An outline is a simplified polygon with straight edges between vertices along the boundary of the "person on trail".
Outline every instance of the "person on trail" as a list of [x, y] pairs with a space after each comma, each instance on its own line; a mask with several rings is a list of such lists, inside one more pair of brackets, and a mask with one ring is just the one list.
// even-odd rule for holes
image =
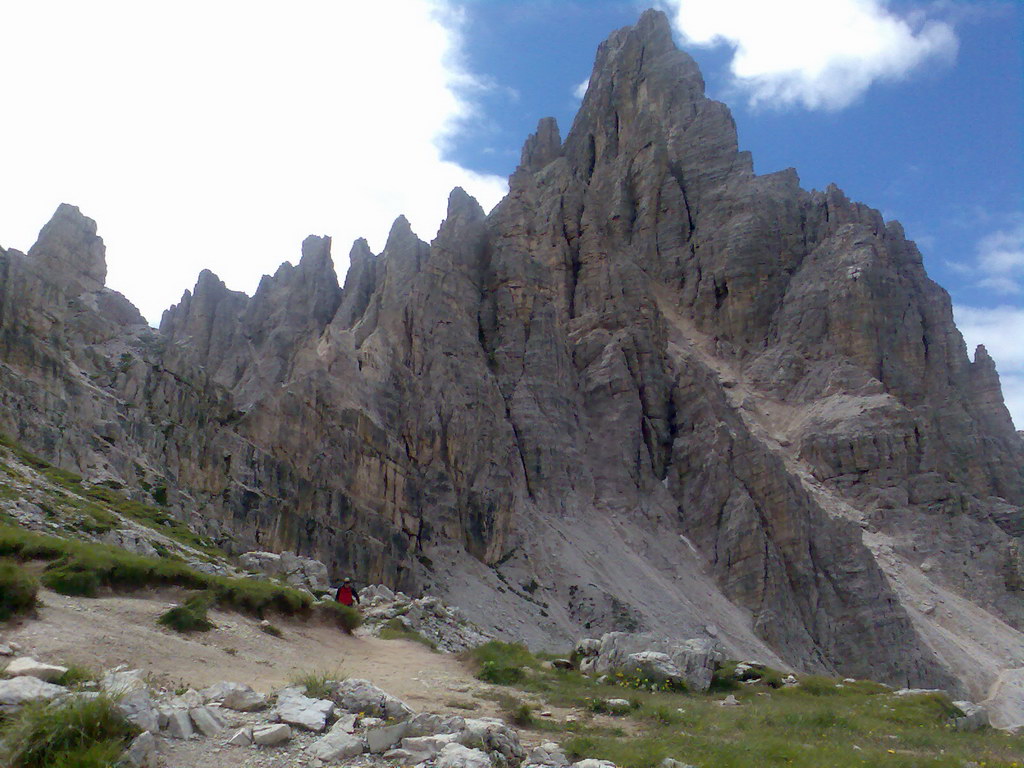
[[338, 588], [336, 596], [337, 602], [347, 606], [351, 606], [355, 603], [360, 603], [358, 592], [350, 579], [346, 577], [343, 581], [342, 585]]

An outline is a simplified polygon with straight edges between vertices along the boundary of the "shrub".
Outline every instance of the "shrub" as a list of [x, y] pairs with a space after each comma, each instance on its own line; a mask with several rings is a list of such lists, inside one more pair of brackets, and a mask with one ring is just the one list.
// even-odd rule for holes
[[32, 610], [36, 603], [38, 583], [24, 568], [9, 560], [0, 560], [0, 621], [4, 621], [15, 615], [23, 614]]
[[54, 768], [59, 765], [68, 768], [105, 768], [115, 763], [125, 747], [139, 731], [122, 716], [111, 699], [103, 695], [93, 699], [71, 697], [60, 704], [32, 703], [23, 707], [14, 718], [4, 725], [2, 732], [4, 764], [10, 768]]
[[96, 574], [88, 571], [74, 569], [66, 566], [62, 566], [47, 571], [43, 574], [42, 581], [45, 586], [61, 594], [70, 596], [91, 597], [96, 597], [99, 591], [100, 581]]
[[199, 595], [189, 599], [183, 604], [170, 609], [158, 618], [158, 623], [179, 632], [208, 631], [215, 626], [207, 619], [207, 611], [209, 598], [205, 595]]
[[302, 672], [290, 679], [291, 685], [305, 687], [306, 696], [317, 699], [329, 699], [333, 696], [336, 683], [343, 681], [346, 677], [338, 670], [332, 671], [323, 670]]
[[330, 600], [316, 603], [316, 608], [320, 616], [334, 624], [345, 632], [350, 634], [363, 623], [362, 615], [354, 606], [347, 606]]
[[85, 683], [98, 680], [98, 676], [90, 669], [82, 666], [71, 664], [67, 669], [55, 682], [59, 685], [67, 687], [74, 687], [79, 686]]
[[490, 641], [469, 651], [469, 657], [477, 668], [477, 679], [500, 685], [511, 685], [522, 681], [525, 677], [524, 667], [537, 667], [537, 660], [524, 645], [516, 643], [507, 643], [499, 641]]

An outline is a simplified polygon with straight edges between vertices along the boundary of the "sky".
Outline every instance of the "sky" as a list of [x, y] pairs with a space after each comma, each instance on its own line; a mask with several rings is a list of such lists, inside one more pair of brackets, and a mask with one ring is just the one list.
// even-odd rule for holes
[[807, 189], [836, 183], [851, 196], [900, 221], [921, 249], [930, 275], [952, 293], [957, 321], [970, 349], [983, 342], [996, 361], [1016, 426], [1024, 428], [1024, 162], [1024, 4], [1012, 0], [664, 0], [657, 3], [628, 0], [308, 0], [285, 4], [259, 0], [148, 2], [129, 0], [35, 0], [0, 5], [0, 245], [26, 251], [59, 203], [70, 202], [97, 221], [108, 250], [108, 284], [128, 296], [152, 323], [209, 267], [234, 288], [252, 293], [263, 274], [296, 257], [306, 234], [332, 235], [336, 267], [343, 277], [351, 241], [364, 235], [378, 252], [395, 217], [404, 213], [424, 240], [435, 236], [451, 187], [463, 186], [488, 209], [501, 199], [525, 138], [541, 117], [553, 115], [567, 133], [590, 71], [597, 45], [614, 29], [634, 22], [644, 7], [656, 3], [671, 16], [677, 42], [700, 63], [711, 96], [731, 106], [742, 149], [751, 150], [758, 174], [794, 166]]

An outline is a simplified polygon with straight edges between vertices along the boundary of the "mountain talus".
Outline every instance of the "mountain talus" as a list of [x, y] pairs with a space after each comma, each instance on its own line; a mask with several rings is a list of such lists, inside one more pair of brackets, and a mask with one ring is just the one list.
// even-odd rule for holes
[[[300, 261], [264, 278], [253, 297], [230, 290], [210, 271], [151, 330], [125, 298], [103, 286], [106, 265], [94, 222], [63, 205], [28, 254], [0, 251], [0, 424], [35, 450], [93, 479], [116, 480], [143, 496], [166, 488], [168, 504], [193, 526], [236, 549], [285, 547], [326, 561], [335, 574], [444, 595], [484, 625], [539, 644], [558, 645], [573, 634], [640, 628], [679, 636], [716, 636], [734, 655], [915, 685], [985, 689], [999, 669], [1023, 666], [1024, 445], [1004, 406], [994, 365], [982, 347], [970, 362], [945, 292], [926, 277], [919, 252], [900, 227], [836, 189], [806, 192], [792, 169], [757, 177], [726, 106], [706, 98], [698, 66], [674, 46], [666, 17], [651, 11], [601, 45], [583, 104], [564, 141], [550, 118], [527, 140], [507, 197], [489, 215], [460, 188], [451, 193], [446, 220], [428, 245], [399, 217], [380, 255], [356, 241], [343, 287], [335, 274], [329, 238], [307, 237]], [[959, 622], [964, 604], [984, 617], [985, 633]]]

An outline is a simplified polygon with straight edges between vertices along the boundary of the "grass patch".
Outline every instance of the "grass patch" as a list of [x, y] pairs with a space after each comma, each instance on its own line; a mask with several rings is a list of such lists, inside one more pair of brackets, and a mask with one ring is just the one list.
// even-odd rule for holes
[[283, 633], [281, 629], [274, 625], [270, 623], [260, 624], [260, 629], [265, 633], [274, 637], [280, 638], [283, 637]]
[[336, 684], [345, 680], [346, 676], [339, 671], [317, 670], [319, 671], [309, 671], [300, 673], [290, 679], [291, 685], [304, 687], [308, 697], [316, 699], [329, 699], [333, 696]]
[[475, 669], [476, 677], [483, 681], [499, 685], [512, 685], [522, 682], [526, 677], [525, 668], [539, 668], [540, 662], [524, 645], [517, 643], [507, 643], [495, 640], [490, 641], [467, 652], [467, 658]]
[[173, 607], [158, 618], [158, 623], [175, 631], [183, 633], [208, 631], [214, 627], [207, 617], [207, 612], [209, 605], [209, 597], [205, 595], [200, 595], [187, 599], [184, 604]]
[[204, 591], [208, 594], [211, 603], [261, 616], [268, 610], [290, 615], [307, 612], [312, 602], [308, 595], [286, 586], [263, 580], [215, 576], [194, 570], [181, 561], [136, 555], [113, 546], [58, 538], [30, 532], [14, 526], [0, 525], [0, 555], [25, 560], [44, 560], [49, 561], [41, 579], [45, 585], [63, 594], [82, 596], [96, 596], [101, 588], [128, 590], [159, 586], [174, 586]]
[[363, 623], [362, 616], [358, 609], [353, 606], [346, 606], [335, 601], [326, 600], [315, 603], [315, 609], [321, 617], [334, 624], [343, 631], [350, 634]]
[[223, 552], [214, 546], [212, 541], [197, 534], [164, 509], [129, 499], [116, 490], [102, 486], [94, 486], [85, 491], [85, 496], [106, 505], [109, 509], [166, 535], [185, 545], [215, 556], [223, 556]]
[[61, 704], [32, 703], [25, 706], [3, 726], [0, 736], [2, 743], [3, 765], [13, 768], [107, 768], [116, 763], [122, 752], [139, 731], [117, 711], [113, 701], [104, 695], [94, 699], [72, 698]]
[[38, 586], [37, 580], [17, 563], [6, 559], [0, 559], [0, 621], [5, 621], [15, 616], [30, 612], [36, 605]]
[[382, 639], [389, 640], [406, 640], [418, 643], [427, 647], [436, 652], [438, 651], [437, 644], [432, 640], [423, 636], [422, 634], [405, 626], [398, 618], [393, 618], [387, 622], [381, 630], [379, 635]]
[[99, 677], [94, 671], [86, 667], [72, 664], [68, 666], [66, 671], [56, 680], [56, 684], [71, 688], [80, 687], [87, 683], [98, 681]]

